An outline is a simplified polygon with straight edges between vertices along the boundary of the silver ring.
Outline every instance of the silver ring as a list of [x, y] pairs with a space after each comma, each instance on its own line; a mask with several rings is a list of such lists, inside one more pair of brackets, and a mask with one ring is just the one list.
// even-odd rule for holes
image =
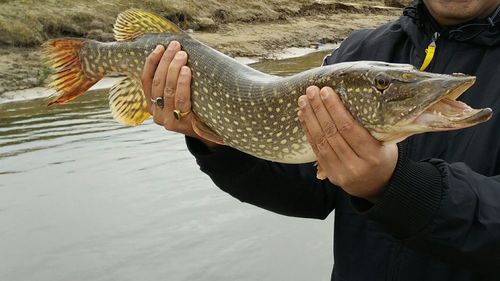
[[162, 97], [158, 97], [156, 98], [151, 98], [151, 102], [162, 109], [163, 109], [165, 104], [164, 102], [164, 98]]

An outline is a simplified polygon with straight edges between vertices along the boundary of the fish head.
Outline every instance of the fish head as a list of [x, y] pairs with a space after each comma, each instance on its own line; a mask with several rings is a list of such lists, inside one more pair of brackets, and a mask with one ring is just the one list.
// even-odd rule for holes
[[340, 83], [336, 88], [345, 105], [362, 125], [369, 130], [374, 137], [383, 142], [390, 143], [398, 142], [412, 135], [425, 132], [454, 130], [469, 127], [490, 120], [493, 111], [489, 108], [475, 109], [456, 99], [475, 83], [475, 77], [462, 74], [440, 74], [423, 72], [410, 65], [379, 62], [357, 62], [338, 73]]

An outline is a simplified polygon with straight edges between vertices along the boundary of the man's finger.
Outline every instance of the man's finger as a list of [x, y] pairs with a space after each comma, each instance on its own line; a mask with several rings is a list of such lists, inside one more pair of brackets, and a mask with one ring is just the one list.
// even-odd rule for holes
[[336, 125], [338, 131], [343, 137], [358, 156], [364, 155], [371, 150], [374, 145], [381, 145], [378, 141], [371, 136], [371, 134], [356, 121], [351, 114], [345, 107], [340, 98], [330, 87], [322, 93], [322, 98], [326, 108], [332, 117]]
[[300, 110], [298, 113], [298, 118], [303, 130], [307, 140], [311, 146], [312, 149], [316, 156], [318, 157], [319, 152], [316, 145], [313, 141], [309, 131], [306, 124], [305, 123], [304, 119], [304, 115]]
[[159, 97], [163, 97], [163, 93], [165, 85], [165, 81], [168, 74], [168, 69], [174, 58], [176, 53], [181, 49], [180, 45], [177, 41], [172, 41], [168, 46], [163, 55], [159, 63], [153, 79], [152, 97], [154, 98]]
[[[175, 108], [183, 113], [191, 112], [191, 100], [190, 91], [191, 75], [191, 71], [189, 67], [183, 66], [181, 69], [177, 83], [176, 89], [175, 100]], [[190, 119], [186, 118], [189, 122], [188, 127], [192, 126], [191, 125]]]
[[[168, 70], [173, 58], [180, 48], [180, 44], [176, 41], [172, 41], [167, 48], [162, 57], [159, 63], [153, 79], [152, 88], [152, 98], [155, 99], [161, 97], [163, 98], [163, 94], [165, 85], [165, 81], [168, 74]], [[165, 111], [159, 106], [154, 106], [152, 110], [153, 112], [153, 119], [157, 124], [161, 124], [165, 125]], [[164, 102], [163, 109], [165, 106], [165, 100]]]
[[[299, 101], [300, 112], [298, 113], [300, 122], [306, 135], [307, 140], [312, 146], [315, 153], [318, 157], [318, 159], [325, 156], [324, 153], [327, 149], [324, 146], [321, 152], [318, 146], [321, 145], [325, 145], [330, 146], [326, 140], [323, 131], [313, 110], [309, 101], [313, 97], [316, 95], [319, 95], [319, 88], [312, 86], [307, 89], [308, 96], [300, 96]], [[328, 153], [328, 160], [336, 162], [339, 161], [339, 158], [334, 150], [330, 147], [332, 154]]]
[[[151, 102], [152, 82], [158, 65], [161, 59], [164, 49], [163, 45], [158, 45], [154, 50], [147, 58], [142, 73], [141, 80], [146, 101], [148, 110], [151, 110]], [[151, 115], [153, 113], [150, 111]]]
[[324, 177], [328, 177], [333, 184], [331, 171], [335, 171], [338, 175], [342, 166], [340, 161], [341, 161], [338, 155], [331, 146], [325, 138], [317, 145], [318, 157], [318, 166], [322, 168], [322, 173], [317, 173], [317, 178], [322, 180], [327, 179]]
[[301, 96], [298, 101], [299, 107], [302, 113], [303, 123], [306, 125], [310, 135], [310, 142], [312, 145], [316, 145], [320, 142], [323, 137], [322, 129], [310, 104], [308, 96], [309, 96], [314, 95], [319, 95], [319, 88], [315, 86], [307, 88], [307, 96]]
[[165, 99], [165, 111], [170, 113], [174, 110], [175, 102], [175, 98], [177, 86], [178, 81], [181, 68], [187, 64], [187, 53], [183, 51], [177, 52], [168, 69], [168, 74], [166, 78], [164, 91], [163, 95]]
[[308, 96], [311, 106], [322, 129], [323, 137], [327, 142], [336, 153], [341, 161], [356, 161], [358, 157], [341, 134], [339, 134], [338, 130], [330, 114], [326, 108], [320, 96], [324, 95], [324, 91], [331, 90], [331, 88], [324, 88], [318, 93], [313, 94], [315, 95], [310, 95], [309, 89], [308, 87], [307, 92]]
[[321, 180], [325, 180], [328, 176], [327, 171], [331, 171], [332, 167], [336, 165], [339, 160], [334, 150], [331, 151], [331, 155], [329, 155], [328, 160], [322, 157], [324, 153], [320, 151], [318, 145], [314, 144], [306, 124], [305, 125], [303, 113], [300, 110], [298, 113], [298, 118], [308, 142], [311, 144], [311, 147], [316, 156], [317, 160], [316, 164], [318, 165], [318, 168], [316, 177]]

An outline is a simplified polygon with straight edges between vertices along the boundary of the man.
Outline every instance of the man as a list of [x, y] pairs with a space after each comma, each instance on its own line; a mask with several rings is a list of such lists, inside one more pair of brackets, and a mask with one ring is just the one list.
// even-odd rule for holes
[[[286, 215], [322, 219], [335, 209], [334, 253], [335, 263], [331, 280], [500, 280], [500, 173], [500, 120], [496, 114], [489, 122], [465, 130], [417, 135], [398, 145], [382, 145], [354, 120], [331, 88], [318, 89], [312, 85], [299, 100], [299, 118], [318, 159], [323, 180], [316, 179], [316, 169], [310, 165], [282, 165], [258, 159], [227, 147], [200, 140], [191, 128], [189, 114], [178, 122], [171, 116], [174, 109], [186, 112], [190, 111], [189, 90], [191, 73], [186, 65], [187, 57], [177, 42], [167, 48], [158, 47], [147, 60], [143, 77], [143, 84], [147, 98], [163, 96], [166, 102], [165, 109], [149, 105], [155, 121], [170, 130], [186, 134], [188, 147], [201, 167], [222, 190], [243, 201]], [[354, 32], [324, 63], [328, 64], [357, 60], [374, 60], [425, 66], [427, 71], [441, 73], [459, 72], [477, 76], [476, 85], [460, 98], [475, 108], [492, 107], [494, 111], [500, 109], [500, 0], [423, 0], [406, 9], [401, 19], [375, 29]], [[435, 56], [426, 56], [426, 51], [432, 41], [436, 46]]]

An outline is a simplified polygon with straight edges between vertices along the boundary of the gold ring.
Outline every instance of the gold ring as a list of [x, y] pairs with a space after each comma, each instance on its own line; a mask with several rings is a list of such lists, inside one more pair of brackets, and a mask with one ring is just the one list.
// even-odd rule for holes
[[173, 111], [174, 118], [177, 120], [179, 120], [189, 114], [192, 111], [182, 112], [181, 111], [176, 109], [176, 110]]

